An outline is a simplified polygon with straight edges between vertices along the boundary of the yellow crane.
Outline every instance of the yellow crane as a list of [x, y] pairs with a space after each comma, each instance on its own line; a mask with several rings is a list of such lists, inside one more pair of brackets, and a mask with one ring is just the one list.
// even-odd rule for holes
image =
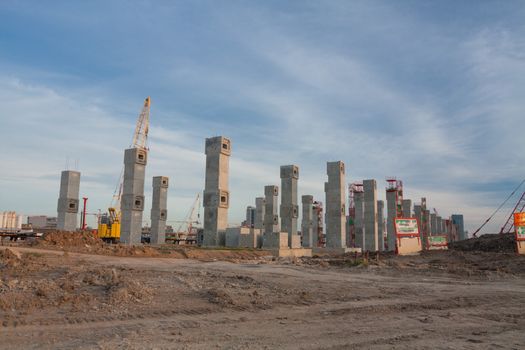
[[[113, 242], [118, 242], [120, 238], [120, 231], [121, 225], [120, 220], [121, 216], [120, 209], [120, 204], [123, 186], [124, 168], [122, 168], [119, 181], [113, 195], [112, 200], [107, 213], [102, 214], [99, 220], [98, 227], [98, 237], [106, 241]], [[150, 97], [146, 97], [142, 110], [138, 117], [130, 148], [137, 148], [147, 150], [147, 141], [149, 128], [150, 106], [151, 102]]]

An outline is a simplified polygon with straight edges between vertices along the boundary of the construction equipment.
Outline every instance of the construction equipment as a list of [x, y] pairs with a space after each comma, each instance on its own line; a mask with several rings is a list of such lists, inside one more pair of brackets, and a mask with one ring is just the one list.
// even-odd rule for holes
[[523, 212], [525, 208], [525, 191], [524, 191], [513, 209], [504, 225], [501, 228], [499, 233], [502, 234], [511, 232], [513, 229], [514, 224], [513, 223], [513, 218], [515, 213]]
[[[124, 167], [123, 167], [120, 174], [119, 181], [114, 192], [111, 203], [108, 209], [108, 213], [101, 215], [98, 224], [98, 237], [110, 242], [118, 242], [120, 238], [120, 227], [121, 222], [120, 203], [123, 189]], [[149, 128], [150, 106], [151, 102], [150, 97], [147, 97], [138, 118], [132, 140], [129, 148], [135, 148], [147, 150], [147, 141]]]
[[[525, 208], [525, 191], [523, 193], [515, 206], [513, 210], [510, 214], [508, 219], [502, 227], [499, 233], [505, 233], [509, 232], [512, 228], [512, 222], [513, 214], [517, 212], [523, 211]], [[472, 236], [477, 238], [477, 235], [480, 231], [495, 215], [510, 199], [518, 190], [525, 183], [525, 179], [520, 182], [520, 183], [509, 195], [500, 205], [483, 223], [477, 230], [475, 230]]]
[[[198, 193], [184, 220], [175, 222], [180, 224], [173, 234], [166, 236], [166, 241], [171, 241], [176, 244], [195, 244], [197, 241], [196, 228], [192, 225], [196, 224], [200, 224], [199, 220], [200, 218], [199, 207], [200, 209], [200, 193]], [[186, 224], [186, 230], [183, 229]]]
[[114, 208], [108, 208], [108, 212], [101, 215], [99, 219], [98, 230], [98, 237], [107, 242], [112, 243], [118, 242], [120, 235], [120, 213]]

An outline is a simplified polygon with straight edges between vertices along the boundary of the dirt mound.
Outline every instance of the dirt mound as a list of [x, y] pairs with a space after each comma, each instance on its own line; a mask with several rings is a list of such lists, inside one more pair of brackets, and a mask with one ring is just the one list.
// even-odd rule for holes
[[59, 249], [73, 252], [94, 254], [103, 255], [130, 256], [139, 256], [152, 257], [159, 256], [160, 252], [156, 249], [148, 246], [127, 246], [119, 244], [110, 244], [106, 243], [88, 231], [84, 232], [53, 231], [45, 234], [42, 238], [34, 243], [30, 243], [38, 247]]
[[[12, 252], [6, 250], [0, 252], [3, 264], [6, 260], [18, 262], [1, 270], [0, 281], [0, 316], [2, 310], [8, 314], [20, 312], [29, 312], [54, 307], [60, 307], [69, 310], [90, 310], [97, 304], [103, 303], [109, 306], [117, 308], [130, 303], [139, 304], [145, 304], [150, 302], [153, 295], [153, 289], [134, 279], [131, 272], [108, 267], [94, 268], [86, 268], [82, 266], [74, 266], [54, 268], [44, 262], [45, 257], [39, 256], [27, 256], [24, 254], [20, 259]], [[29, 262], [37, 264], [42, 268], [29, 274], [21, 272], [21, 268]]]
[[513, 233], [507, 234], [486, 234], [479, 237], [455, 242], [449, 242], [449, 250], [469, 251], [492, 252], [506, 252], [508, 253], [515, 252], [516, 247], [515, 244], [515, 238]]
[[75, 232], [58, 231], [50, 232], [44, 234], [41, 240], [36, 244], [48, 246], [71, 247], [81, 247], [87, 245], [103, 245], [103, 241], [96, 237], [90, 232]]

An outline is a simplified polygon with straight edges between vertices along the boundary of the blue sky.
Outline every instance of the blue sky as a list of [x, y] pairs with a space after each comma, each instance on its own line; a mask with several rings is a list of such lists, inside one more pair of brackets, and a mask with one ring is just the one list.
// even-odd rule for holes
[[[525, 4], [521, 1], [79, 1], [1, 1], [0, 8], [0, 108], [2, 163], [0, 175], [0, 210], [15, 210], [28, 214], [55, 215], [60, 173], [69, 158], [69, 168], [74, 168], [75, 159], [82, 174], [81, 195], [89, 197], [88, 210], [104, 209], [109, 203], [122, 166], [123, 150], [128, 146], [144, 97], [152, 96], [149, 162], [146, 189], [150, 195], [151, 175], [170, 176], [169, 215], [171, 220], [181, 220], [204, 183], [204, 138], [222, 134], [232, 139], [230, 186], [231, 198], [230, 223], [242, 221], [245, 207], [263, 194], [264, 184], [279, 184], [279, 165], [296, 164], [302, 168], [298, 191], [324, 201], [325, 161], [344, 160], [347, 168], [347, 181], [377, 178], [380, 198], [384, 198], [385, 176], [396, 176], [404, 181], [406, 196], [417, 202], [422, 196], [444, 216], [464, 212], [467, 229], [475, 229], [524, 177], [525, 151]], [[507, 208], [488, 227], [488, 231], [498, 230]]]

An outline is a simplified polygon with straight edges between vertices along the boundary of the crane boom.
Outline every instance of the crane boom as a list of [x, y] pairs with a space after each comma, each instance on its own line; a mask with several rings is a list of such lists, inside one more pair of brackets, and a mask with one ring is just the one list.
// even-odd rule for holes
[[[147, 145], [149, 126], [150, 110], [151, 100], [149, 96], [145, 99], [143, 107], [138, 117], [130, 148], [137, 148], [141, 149], [148, 150]], [[124, 167], [122, 167], [118, 183], [113, 195], [110, 207], [115, 208], [119, 212], [120, 207], [120, 203], [123, 187]]]
[[135, 130], [130, 148], [134, 148], [147, 149], [147, 142], [149, 127], [150, 106], [151, 102], [150, 97], [147, 97], [144, 102], [144, 106], [138, 118], [136, 125]]

